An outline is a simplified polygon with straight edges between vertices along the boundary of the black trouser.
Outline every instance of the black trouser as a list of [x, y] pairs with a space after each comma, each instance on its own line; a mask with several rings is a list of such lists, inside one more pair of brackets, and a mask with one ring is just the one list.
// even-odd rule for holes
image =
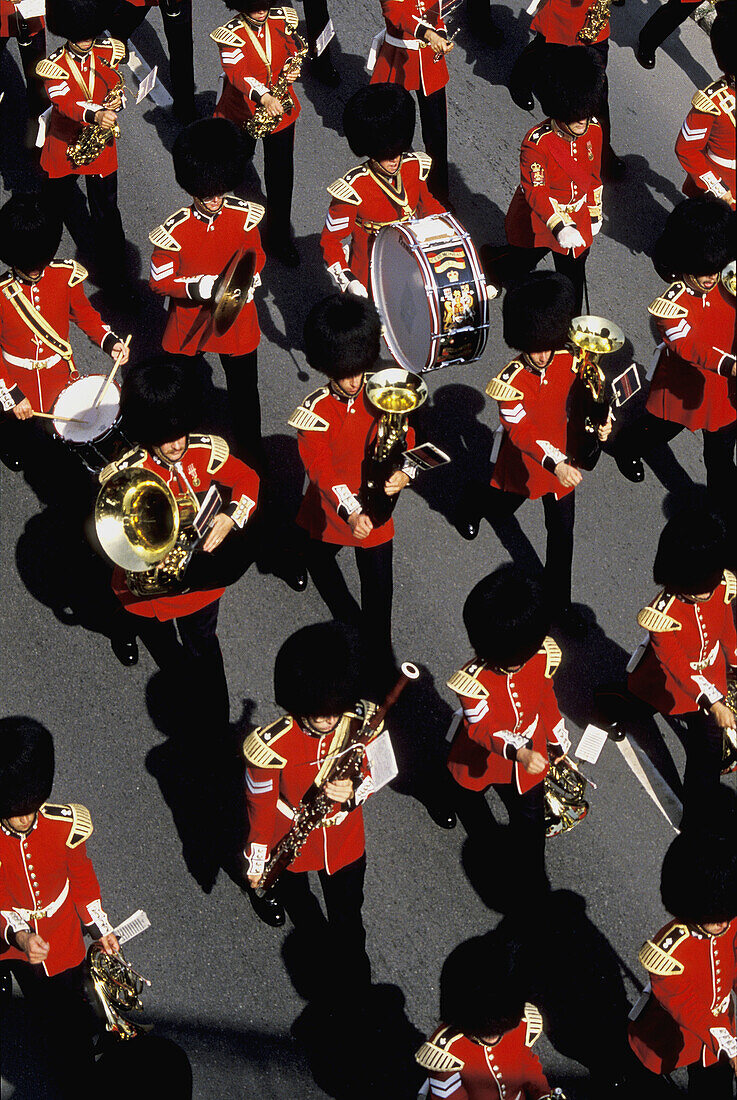
[[711, 715], [698, 711], [680, 716], [686, 727], [685, 743], [686, 759], [683, 783], [683, 801], [684, 811], [681, 829], [689, 822], [695, 826], [707, 820], [719, 788], [723, 746], [723, 733]]
[[419, 88], [417, 94], [423, 142], [427, 153], [432, 158], [432, 165], [427, 182], [429, 190], [441, 204], [446, 204], [448, 199], [448, 149], [447, 126], [447, 106], [445, 86], [427, 96]]
[[327, 27], [330, 20], [327, 0], [303, 0], [304, 14], [308, 41], [311, 55], [316, 57], [316, 43]]
[[263, 470], [264, 456], [261, 432], [261, 412], [258, 382], [257, 349], [245, 355], [219, 355], [226, 379], [234, 443], [237, 456], [259, 471]]
[[[171, 85], [175, 113], [190, 117], [194, 112], [194, 81], [192, 15], [192, 0], [164, 0], [160, 8], [164, 31], [169, 49]], [[110, 20], [109, 30], [112, 36], [126, 43], [132, 34], [144, 20], [150, 9], [146, 7], [137, 7], [122, 0]]]
[[[349, 995], [359, 995], [371, 985], [371, 965], [365, 949], [366, 934], [362, 919], [363, 889], [366, 865], [366, 854], [331, 875], [324, 870], [318, 871], [327, 917], [327, 927], [317, 898], [311, 890], [308, 872], [284, 871], [274, 889], [296, 929], [305, 940], [315, 959], [332, 960], [346, 977], [346, 990]], [[326, 999], [334, 1001], [336, 991], [329, 985], [324, 965], [320, 965], [323, 972], [323, 993]]]
[[[31, 35], [27, 33], [28, 29], [27, 24], [16, 16], [20, 24], [15, 35], [27, 86], [27, 98], [31, 117], [40, 115], [48, 105], [48, 100], [45, 93], [43, 81], [35, 74], [36, 64], [46, 56], [46, 46], [45, 31], [42, 29]], [[0, 37], [0, 59], [5, 51], [9, 39]]]
[[666, 0], [665, 4], [658, 9], [643, 26], [639, 35], [639, 49], [646, 54], [654, 54], [667, 37], [699, 7], [700, 0], [692, 3], [682, 2], [682, 0]]
[[734, 1071], [723, 1055], [719, 1063], [709, 1067], [704, 1067], [699, 1063], [694, 1063], [688, 1067], [688, 1094], [689, 1100], [732, 1100], [735, 1075]]
[[[78, 176], [74, 174], [47, 180], [45, 186], [52, 203], [60, 213], [71, 235], [81, 250], [95, 256], [100, 278], [105, 282], [115, 286], [125, 279], [126, 267], [125, 237], [117, 199], [118, 187], [117, 171], [106, 176], [92, 175]], [[79, 220], [79, 193], [77, 186], [77, 178], [84, 178], [93, 235]]]
[[587, 249], [577, 257], [571, 256], [569, 252], [562, 253], [545, 247], [527, 248], [509, 245], [506, 251], [494, 261], [491, 275], [496, 277], [505, 287], [521, 279], [531, 271], [552, 251], [554, 265], [557, 272], [568, 277], [573, 283], [576, 301], [576, 315], [582, 313], [586, 264], [590, 250]]
[[[294, 175], [294, 144], [295, 126], [293, 124], [278, 132], [267, 135], [263, 138], [264, 168], [264, 187], [266, 195], [265, 243], [277, 246], [291, 240], [291, 210]], [[249, 156], [253, 156], [257, 141], [245, 132], [246, 143], [250, 146]]]

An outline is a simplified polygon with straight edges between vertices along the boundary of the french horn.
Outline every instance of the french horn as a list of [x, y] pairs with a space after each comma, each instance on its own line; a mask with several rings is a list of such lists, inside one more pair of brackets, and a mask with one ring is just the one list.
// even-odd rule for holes
[[88, 995], [93, 1006], [104, 1020], [106, 1030], [113, 1033], [122, 1040], [127, 1040], [151, 1030], [152, 1025], [130, 1018], [142, 1010], [141, 994], [145, 986], [150, 986], [151, 982], [135, 971], [120, 952], [116, 954], [107, 954], [99, 943], [93, 943], [88, 950], [86, 964]]

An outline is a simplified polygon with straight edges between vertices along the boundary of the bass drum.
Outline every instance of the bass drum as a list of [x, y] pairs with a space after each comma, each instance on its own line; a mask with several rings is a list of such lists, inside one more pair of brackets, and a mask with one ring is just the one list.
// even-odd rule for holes
[[445, 213], [383, 227], [376, 236], [371, 259], [371, 284], [373, 297], [383, 323], [385, 340], [394, 358], [406, 370], [422, 373], [455, 364], [472, 362], [480, 358], [486, 346], [489, 329], [487, 287], [476, 250], [468, 234], [453, 215]]

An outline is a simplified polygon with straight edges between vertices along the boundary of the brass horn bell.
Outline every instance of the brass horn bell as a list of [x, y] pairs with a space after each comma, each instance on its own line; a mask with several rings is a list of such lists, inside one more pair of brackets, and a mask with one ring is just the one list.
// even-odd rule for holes
[[625, 338], [623, 331], [613, 322], [601, 317], [593, 315], [580, 315], [572, 319], [569, 335], [571, 340], [581, 349], [596, 356], [612, 353], [619, 350], [624, 344]]
[[171, 491], [160, 476], [137, 467], [119, 471], [110, 477], [101, 488], [96, 501], [94, 519], [97, 536], [103, 549], [113, 562], [129, 572], [143, 572], [164, 559], [177, 543], [180, 526], [179, 508]]
[[406, 415], [421, 406], [427, 398], [428, 394], [427, 386], [419, 375], [397, 367], [389, 367], [374, 373], [368, 380], [366, 386], [366, 395], [370, 403], [386, 415]]
[[721, 281], [725, 288], [732, 297], [737, 297], [737, 261], [731, 260], [722, 271], [720, 275]]

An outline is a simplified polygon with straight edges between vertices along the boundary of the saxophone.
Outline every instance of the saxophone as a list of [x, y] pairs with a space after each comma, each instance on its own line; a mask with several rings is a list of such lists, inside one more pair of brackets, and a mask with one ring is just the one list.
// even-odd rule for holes
[[[76, 168], [90, 164], [103, 150], [122, 135], [119, 127], [116, 123], [112, 128], [105, 130], [97, 123], [83, 126], [76, 139], [67, 145], [66, 156]], [[124, 90], [124, 82], [122, 77], [116, 70], [112, 70], [113, 74], [119, 83], [105, 95], [101, 107], [116, 110], [121, 107]], [[102, 64], [112, 69], [108, 63], [103, 60]]]
[[[297, 53], [287, 61], [278, 78], [269, 88], [269, 93], [282, 104], [285, 114], [290, 114], [295, 104], [289, 90], [291, 82], [299, 77], [308, 49], [306, 41], [296, 33], [294, 36], [299, 48]], [[281, 116], [273, 117], [269, 115], [265, 106], [259, 103], [252, 118], [247, 122], [245, 127], [250, 136], [256, 139], [266, 136], [275, 129], [280, 120]]]
[[583, 44], [588, 45], [595, 42], [601, 31], [608, 21], [610, 17], [611, 0], [596, 0], [588, 9], [584, 24], [577, 37]]

